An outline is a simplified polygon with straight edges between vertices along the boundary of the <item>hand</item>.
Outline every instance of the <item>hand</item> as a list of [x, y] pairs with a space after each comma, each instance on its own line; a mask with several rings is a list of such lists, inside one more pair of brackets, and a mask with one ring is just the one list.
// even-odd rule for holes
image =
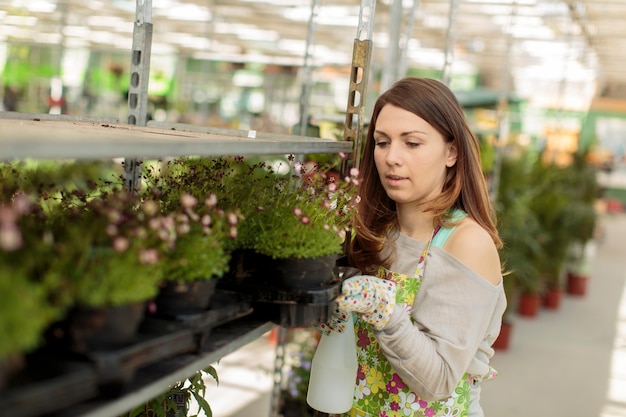
[[361, 314], [363, 319], [370, 324], [377, 330], [381, 330], [389, 320], [393, 312], [395, 306], [396, 292], [396, 285], [393, 281], [365, 275], [350, 277], [344, 281], [342, 285], [342, 293], [336, 300], [337, 307], [341, 311], [353, 311]]
[[334, 309], [328, 321], [328, 322], [313, 326], [323, 334], [328, 335], [335, 331], [340, 333], [344, 332], [346, 328], [346, 324], [348, 320], [348, 315], [353, 313], [349, 312], [340, 310], [336, 304], [334, 304]]

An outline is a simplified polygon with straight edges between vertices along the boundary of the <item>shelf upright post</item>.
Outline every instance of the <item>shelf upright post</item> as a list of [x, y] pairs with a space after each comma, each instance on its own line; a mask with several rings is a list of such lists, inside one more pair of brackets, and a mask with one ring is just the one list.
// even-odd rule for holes
[[343, 138], [344, 141], [352, 141], [354, 145], [352, 152], [347, 158], [343, 160], [341, 170], [342, 176], [346, 175], [350, 168], [360, 166], [362, 136], [366, 94], [372, 51], [372, 33], [375, 10], [376, 0], [361, 0], [357, 35], [354, 41], [348, 98]]
[[[129, 91], [128, 96], [128, 124], [140, 126], [146, 126], [147, 122], [148, 98], [148, 88], [153, 28], [152, 21], [152, 0], [136, 0], [136, 11], [133, 34], [133, 41], [131, 59]], [[139, 180], [141, 172], [140, 161], [135, 158], [126, 158], [124, 162], [124, 175], [125, 183], [130, 190], [136, 190], [139, 186]]]
[[299, 104], [299, 111], [300, 117], [298, 134], [301, 136], [308, 136], [307, 131], [309, 116], [310, 97], [311, 93], [312, 63], [312, 50], [314, 46], [314, 35], [316, 28], [316, 19], [318, 15], [319, 5], [319, 0], [312, 0], [311, 7], [311, 12], [308, 24], [304, 60], [302, 68], [303, 74], [302, 81], [302, 85]]
[[459, 5], [459, 0], [450, 0], [450, 4], [448, 16], [448, 25], [446, 33], [445, 49], [444, 64], [442, 70], [442, 82], [449, 86], [451, 79], [451, 68], [454, 57], [454, 52], [456, 40], [457, 24], [456, 25]]

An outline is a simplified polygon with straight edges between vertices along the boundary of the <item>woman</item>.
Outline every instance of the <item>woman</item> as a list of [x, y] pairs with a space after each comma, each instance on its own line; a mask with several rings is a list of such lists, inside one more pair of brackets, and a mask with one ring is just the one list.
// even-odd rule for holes
[[369, 128], [361, 167], [362, 181], [358, 213], [355, 222], [355, 235], [348, 254], [351, 264], [367, 274], [347, 279], [337, 300], [337, 312], [321, 331], [341, 330], [346, 313], [354, 311], [359, 364], [355, 394], [351, 416], [483, 416], [479, 398], [481, 381], [496, 376], [488, 361], [494, 352], [491, 346], [498, 334], [506, 304], [498, 249], [501, 245], [480, 163], [479, 146], [467, 123], [462, 109], [452, 92], [437, 80], [405, 77], [377, 99]]

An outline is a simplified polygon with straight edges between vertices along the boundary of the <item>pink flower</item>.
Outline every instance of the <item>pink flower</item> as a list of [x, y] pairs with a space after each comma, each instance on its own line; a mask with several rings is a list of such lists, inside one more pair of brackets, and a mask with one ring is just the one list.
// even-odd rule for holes
[[297, 217], [300, 217], [302, 215], [302, 211], [301, 209], [296, 207], [293, 212]]
[[358, 340], [357, 342], [357, 346], [361, 347], [365, 347], [369, 345], [370, 345], [370, 341], [368, 331], [365, 329], [359, 329], [357, 333]]
[[112, 245], [113, 249], [117, 252], [124, 252], [128, 249], [129, 245], [129, 241], [127, 238], [118, 236], [113, 240]]
[[13, 200], [13, 209], [16, 214], [20, 215], [24, 215], [30, 210], [31, 206], [31, 202], [28, 196], [23, 193], [19, 192], [14, 195]]
[[190, 223], [180, 223], [177, 228], [177, 232], [180, 234], [186, 234], [190, 232], [191, 228], [189, 224]]
[[205, 214], [201, 217], [200, 222], [203, 226], [208, 227], [212, 224], [212, 220], [210, 215], [209, 214]]
[[144, 264], [152, 264], [156, 263], [159, 259], [158, 253], [157, 250], [153, 249], [144, 249], [140, 251], [139, 258], [141, 263]]
[[23, 242], [22, 236], [18, 228], [14, 225], [9, 225], [9, 227], [4, 227], [0, 228], [0, 248], [7, 251], [13, 251], [18, 249], [22, 246]]
[[305, 225], [310, 224], [311, 220], [309, 216], [304, 215], [300, 218], [300, 222]]
[[107, 236], [112, 237], [117, 236], [118, 232], [118, 229], [116, 225], [112, 224], [108, 224], [105, 229], [105, 234], [106, 232]]
[[213, 193], [211, 193], [205, 200], [205, 205], [210, 208], [212, 208], [216, 206], [217, 204], [217, 196]]
[[193, 196], [189, 194], [183, 194], [181, 197], [181, 203], [182, 207], [186, 209], [190, 209], [194, 207], [197, 203], [197, 199]]
[[238, 216], [234, 213], [233, 212], [229, 212], [227, 215], [228, 223], [231, 225], [236, 225], [238, 222]]
[[143, 212], [149, 216], [153, 216], [157, 214], [158, 210], [158, 205], [155, 201], [151, 200], [147, 200], [142, 203], [142, 208]]
[[386, 389], [387, 391], [394, 394], [397, 394], [399, 390], [405, 387], [405, 385], [397, 374], [394, 373], [391, 380], [387, 382]]

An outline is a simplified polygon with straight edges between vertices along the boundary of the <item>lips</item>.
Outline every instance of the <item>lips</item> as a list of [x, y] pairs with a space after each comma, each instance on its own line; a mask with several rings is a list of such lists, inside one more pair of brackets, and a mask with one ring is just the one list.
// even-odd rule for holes
[[401, 184], [402, 182], [406, 180], [406, 177], [404, 177], [396, 175], [387, 175], [385, 176], [387, 181], [390, 186], [396, 186]]

